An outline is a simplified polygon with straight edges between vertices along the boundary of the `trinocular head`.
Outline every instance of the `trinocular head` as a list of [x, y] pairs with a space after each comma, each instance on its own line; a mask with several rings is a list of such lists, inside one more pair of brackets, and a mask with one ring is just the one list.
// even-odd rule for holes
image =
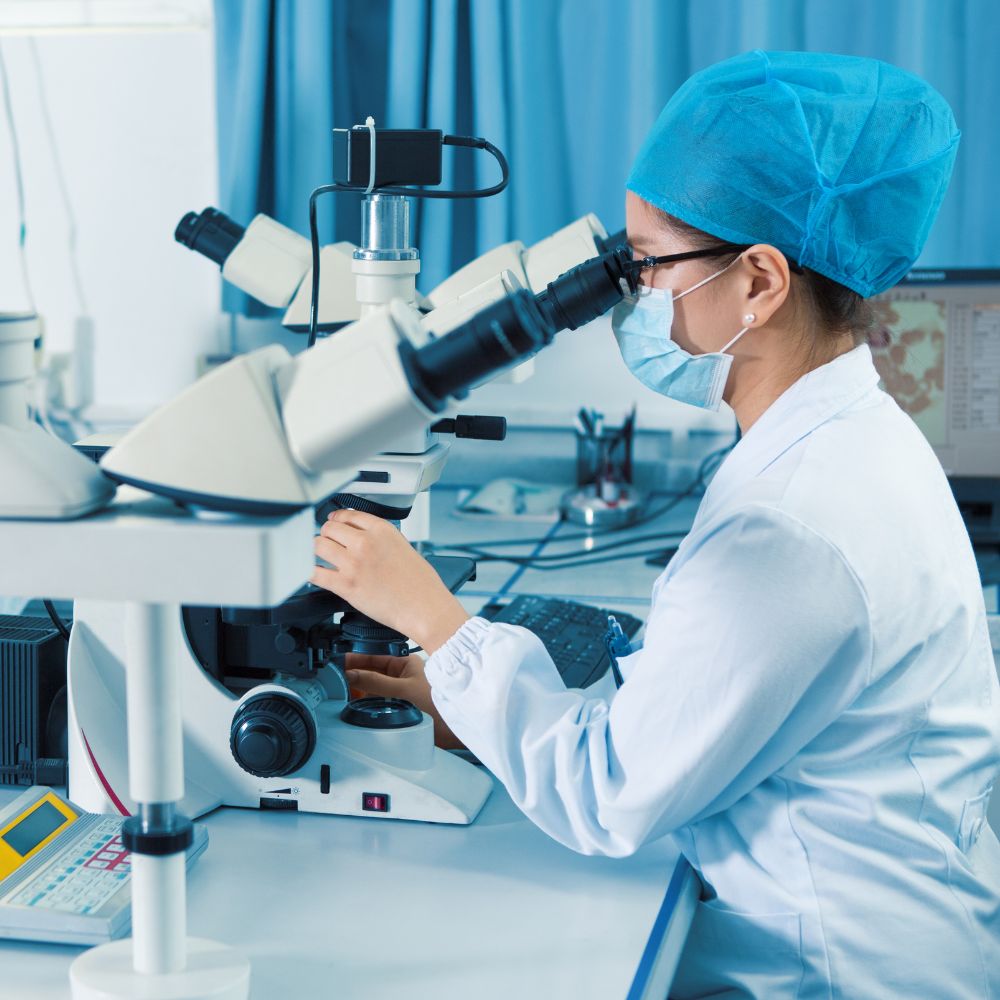
[[770, 243], [801, 264], [867, 297], [893, 286], [906, 274], [921, 252], [948, 185], [961, 135], [945, 99], [923, 80], [896, 67], [872, 59], [820, 53], [755, 51], [718, 63], [692, 76], [671, 98], [651, 130], [633, 166], [626, 187], [649, 203], [695, 228], [736, 244]]

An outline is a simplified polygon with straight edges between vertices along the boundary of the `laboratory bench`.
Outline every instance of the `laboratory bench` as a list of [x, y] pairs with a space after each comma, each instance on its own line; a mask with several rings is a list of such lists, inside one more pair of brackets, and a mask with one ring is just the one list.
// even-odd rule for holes
[[[581, 856], [553, 842], [525, 819], [498, 784], [471, 827], [223, 808], [205, 817], [210, 844], [188, 873], [188, 933], [238, 946], [251, 959], [253, 1000], [342, 998], [348, 1000], [412, 997], [489, 1000], [613, 1000], [664, 1000], [696, 905], [699, 886], [695, 874], [665, 840], [622, 860]], [[0, 999], [5, 1000], [61, 1000], [70, 997], [68, 971], [80, 948], [4, 941], [0, 943]], [[18, 789], [0, 789], [0, 807], [19, 794]]]
[[[188, 933], [240, 947], [252, 962], [251, 998], [263, 999], [433, 997], [437, 1000], [535, 1000], [665, 1000], [701, 890], [694, 872], [665, 839], [648, 845], [628, 860], [581, 856], [552, 841], [522, 815], [498, 783], [471, 827], [223, 808], [204, 817], [210, 844], [188, 874]], [[651, 586], [660, 570], [638, 557], [576, 570], [549, 572], [487, 562], [459, 594], [468, 611], [522, 593], [540, 593], [590, 602], [645, 618]], [[502, 550], [517, 555], [580, 550], [583, 543], [569, 539], [581, 530], [574, 525], [472, 521], [452, 516], [461, 489], [441, 488], [432, 494], [432, 536], [438, 544], [516, 538], [525, 542]], [[68, 969], [80, 948], [4, 941], [0, 943], [0, 1000], [69, 998]], [[629, 533], [674, 532], [689, 524], [697, 503], [687, 500], [669, 513]], [[0, 788], [0, 807], [19, 793], [17, 789]]]

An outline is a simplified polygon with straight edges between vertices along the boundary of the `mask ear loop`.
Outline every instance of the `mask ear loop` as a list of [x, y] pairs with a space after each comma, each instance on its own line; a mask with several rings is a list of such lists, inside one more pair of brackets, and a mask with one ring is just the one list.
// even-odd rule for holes
[[[728, 264], [729, 265], [702, 280], [690, 288], [679, 294], [673, 297], [673, 301], [677, 301], [680, 298], [699, 288], [723, 274], [727, 271], [741, 259], [742, 253]], [[751, 327], [747, 325], [740, 330], [733, 339], [718, 351], [713, 353], [724, 354], [731, 348], [748, 332]]]
[[744, 326], [734, 338], [717, 352], [714, 353], [724, 354], [732, 347], [750, 330], [751, 326]]
[[742, 253], [728, 265], [695, 284], [695, 285], [673, 297], [674, 302], [703, 286], [726, 272], [742, 258]]

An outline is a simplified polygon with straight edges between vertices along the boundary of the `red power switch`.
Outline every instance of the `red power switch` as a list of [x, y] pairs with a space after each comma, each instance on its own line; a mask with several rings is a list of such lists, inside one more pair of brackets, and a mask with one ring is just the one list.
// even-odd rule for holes
[[390, 811], [390, 798], [388, 794], [382, 793], [363, 793], [362, 798], [362, 807], [363, 811], [386, 813]]

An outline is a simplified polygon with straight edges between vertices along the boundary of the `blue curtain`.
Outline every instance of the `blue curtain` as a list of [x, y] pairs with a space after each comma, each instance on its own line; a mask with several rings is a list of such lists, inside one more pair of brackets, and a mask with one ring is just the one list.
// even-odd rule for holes
[[[1000, 64], [994, 51], [1000, 34], [1000, 3], [991, 0], [442, 0], [216, 0], [221, 208], [242, 222], [261, 210], [306, 233], [308, 192], [330, 178], [330, 129], [361, 123], [371, 113], [381, 127], [430, 127], [487, 137], [507, 153], [512, 182], [501, 196], [473, 202], [416, 202], [415, 242], [422, 254], [421, 288], [427, 290], [464, 262], [507, 239], [536, 240], [590, 210], [611, 230], [623, 223], [623, 188], [631, 160], [663, 104], [688, 75], [717, 61], [752, 48], [822, 50], [876, 57], [915, 72], [936, 86], [951, 104], [964, 134], [953, 181], [921, 261], [926, 265], [1000, 266], [1000, 204], [994, 191], [1000, 141], [995, 104], [1000, 95]], [[498, 174], [491, 158], [481, 152], [446, 150], [445, 185], [491, 185]], [[330, 196], [320, 210], [323, 238], [358, 240], [360, 223], [357, 199], [350, 196]], [[248, 312], [247, 301], [229, 289], [225, 307]]]

